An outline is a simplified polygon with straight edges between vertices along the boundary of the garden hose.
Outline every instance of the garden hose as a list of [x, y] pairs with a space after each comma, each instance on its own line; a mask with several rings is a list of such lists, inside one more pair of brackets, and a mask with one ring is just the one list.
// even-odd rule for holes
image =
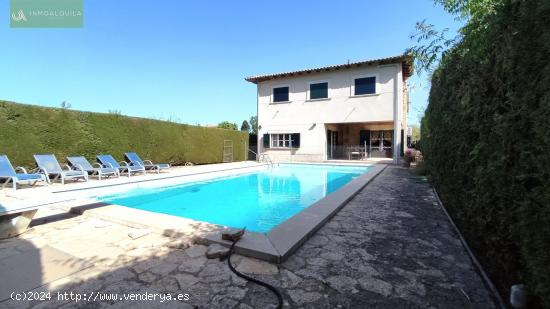
[[244, 229], [236, 235], [228, 234], [224, 235], [223, 239], [231, 240], [232, 244], [230, 248], [227, 256], [227, 260], [230, 270], [238, 276], [248, 281], [250, 281], [266, 288], [273, 292], [276, 296], [278, 300], [278, 309], [281, 309], [283, 306], [283, 301], [282, 294], [276, 288], [269, 284], [248, 276], [236, 270], [231, 263], [231, 256], [234, 252], [235, 245], [240, 239], [244, 233]]

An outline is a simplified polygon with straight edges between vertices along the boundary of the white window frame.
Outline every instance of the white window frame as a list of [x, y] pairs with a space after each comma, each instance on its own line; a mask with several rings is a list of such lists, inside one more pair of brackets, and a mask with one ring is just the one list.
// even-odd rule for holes
[[[350, 97], [360, 97], [371, 96], [375, 96], [380, 94], [380, 90], [379, 75], [378, 73], [370, 73], [368, 74], [364, 74], [352, 76], [351, 81], [350, 93]], [[375, 92], [371, 94], [367, 94], [355, 95], [355, 80], [358, 79], [363, 78], [367, 78], [369, 77], [375, 77]]]
[[[306, 101], [317, 101], [330, 100], [331, 98], [331, 93], [330, 80], [315, 80], [317, 81], [312, 81], [308, 82], [307, 91]], [[327, 97], [325, 98], [311, 99], [310, 94], [310, 88], [312, 84], [317, 84], [320, 83], [327, 83]]]
[[[270, 100], [270, 104], [283, 104], [292, 102], [290, 97], [292, 90], [292, 88], [290, 84], [280, 84], [278, 85], [274, 85], [271, 87]], [[275, 102], [274, 99], [274, 89], [277, 88], [281, 88], [284, 87], [288, 87], [289, 91], [288, 96], [288, 101], [281, 101]]]
[[[292, 149], [293, 147], [292, 133], [270, 133], [270, 148], [275, 149]], [[279, 146], [279, 142], [281, 141], [278, 137], [282, 135], [283, 137], [283, 146]], [[287, 141], [289, 142], [289, 146], [285, 146], [285, 145], [286, 140]], [[273, 138], [277, 135], [277, 139]]]

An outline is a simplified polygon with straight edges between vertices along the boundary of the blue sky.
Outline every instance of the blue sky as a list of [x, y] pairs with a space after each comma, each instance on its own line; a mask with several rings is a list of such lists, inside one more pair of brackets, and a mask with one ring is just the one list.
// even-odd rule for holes
[[[367, 1], [198, 1], [164, 0], [146, 1], [124, 0], [84, 0], [84, 27], [80, 29], [11, 29], [8, 22], [9, 1], [0, 1], [0, 11], [6, 16], [0, 27], [1, 68], [0, 85], [0, 99], [47, 106], [59, 106], [63, 100], [69, 102], [73, 109], [101, 112], [116, 110], [126, 115], [171, 119], [191, 124], [215, 124], [224, 120], [240, 123], [256, 113], [256, 86], [243, 80], [246, 76], [307, 68], [398, 55], [413, 43], [409, 38], [416, 22], [425, 19], [439, 26], [456, 30], [460, 25], [431, 0]], [[427, 102], [428, 90], [426, 78], [413, 77], [410, 81], [413, 87], [409, 120], [415, 124]]]

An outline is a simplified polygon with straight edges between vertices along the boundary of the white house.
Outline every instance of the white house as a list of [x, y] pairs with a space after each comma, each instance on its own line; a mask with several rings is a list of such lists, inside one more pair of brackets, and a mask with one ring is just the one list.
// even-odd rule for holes
[[406, 55], [289, 72], [249, 77], [245, 80], [257, 84], [258, 129], [258, 154], [268, 154], [273, 161], [322, 161], [336, 159], [363, 159], [369, 157], [392, 157], [396, 164], [404, 151], [407, 125], [408, 97], [407, 79], [413, 74], [412, 58]]

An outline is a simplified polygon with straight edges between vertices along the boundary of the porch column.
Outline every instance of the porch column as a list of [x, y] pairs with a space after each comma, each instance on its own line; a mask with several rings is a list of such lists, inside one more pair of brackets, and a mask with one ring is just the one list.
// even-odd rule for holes
[[400, 160], [401, 138], [401, 129], [402, 107], [402, 82], [401, 84], [402, 76], [402, 68], [400, 63], [396, 65], [396, 72], [394, 80], [394, 91], [393, 114], [393, 141], [392, 150], [393, 160], [394, 164], [399, 164]]

